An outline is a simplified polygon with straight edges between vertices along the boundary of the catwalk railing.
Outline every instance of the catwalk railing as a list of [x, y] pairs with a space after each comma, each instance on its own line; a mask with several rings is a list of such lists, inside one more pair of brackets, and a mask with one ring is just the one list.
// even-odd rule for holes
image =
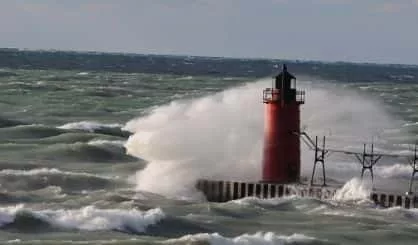
[[322, 145], [321, 147], [317, 136], [315, 137], [315, 141], [305, 132], [296, 132], [301, 138], [303, 142], [307, 145], [309, 149], [314, 151], [315, 153], [311, 179], [310, 181], [311, 185], [315, 185], [314, 181], [314, 177], [317, 166], [317, 164], [322, 164], [322, 175], [323, 181], [322, 186], [326, 186], [326, 176], [325, 159], [329, 154], [333, 153], [337, 153], [351, 155], [355, 157], [362, 166], [361, 175], [361, 179], [363, 179], [365, 171], [369, 171], [372, 179], [372, 184], [374, 180], [374, 174], [373, 169], [376, 164], [384, 157], [390, 157], [405, 158], [409, 163], [412, 169], [411, 177], [409, 183], [409, 187], [407, 193], [412, 195], [413, 191], [412, 190], [415, 179], [415, 175], [418, 171], [418, 163], [417, 144], [414, 145], [414, 149], [412, 154], [408, 155], [393, 154], [381, 153], [375, 152], [374, 147], [374, 143], [371, 144], [370, 151], [367, 151], [366, 144], [363, 144], [363, 151], [361, 152], [342, 150], [338, 149], [326, 148], [325, 141], [326, 137], [324, 136], [322, 141]]

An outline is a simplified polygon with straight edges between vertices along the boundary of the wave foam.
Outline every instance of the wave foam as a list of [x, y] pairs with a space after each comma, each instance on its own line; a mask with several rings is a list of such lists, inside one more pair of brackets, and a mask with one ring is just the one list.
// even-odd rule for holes
[[389, 166], [376, 166], [376, 170], [375, 171], [378, 175], [383, 177], [386, 178], [407, 178], [409, 179], [411, 177], [412, 169], [410, 165], [404, 164], [398, 164], [400, 163]]
[[389, 216], [401, 217], [405, 217], [411, 219], [418, 219], [418, 209], [414, 208], [415, 209], [407, 209], [397, 206], [399, 207], [392, 207], [384, 209], [378, 209], [377, 211], [381, 213], [383, 213]]
[[0, 171], [0, 176], [3, 175], [9, 175], [24, 176], [45, 175], [62, 175], [81, 176], [92, 177], [106, 179], [112, 179], [112, 178], [105, 176], [101, 176], [93, 174], [82, 172], [76, 172], [62, 171], [58, 169], [54, 168], [40, 168], [38, 169], [24, 170], [4, 169]]
[[67, 210], [63, 209], [57, 210], [44, 210], [38, 211], [26, 210], [22, 204], [14, 207], [4, 207], [0, 208], [0, 226], [4, 226], [18, 221], [19, 214], [23, 212], [27, 212], [35, 218], [59, 228], [70, 229], [76, 229], [92, 231], [107, 230], [115, 230], [124, 232], [145, 233], [147, 227], [157, 224], [160, 221], [165, 218], [165, 214], [162, 210], [158, 208], [142, 211], [134, 209], [130, 210], [112, 209], [99, 209], [93, 206], [87, 206], [80, 209]]
[[370, 202], [370, 195], [372, 190], [371, 186], [364, 183], [364, 182], [357, 178], [352, 179], [346, 183], [344, 185], [341, 189], [337, 190], [336, 194], [333, 196], [333, 200], [335, 201], [350, 202]]
[[78, 122], [68, 123], [64, 125], [57, 127], [61, 129], [72, 130], [83, 130], [89, 132], [93, 132], [98, 129], [107, 128], [119, 128], [123, 126], [124, 125], [116, 124], [103, 124], [98, 122], [88, 121], [80, 121], [82, 122]]
[[217, 233], [203, 233], [191, 235], [187, 235], [177, 239], [171, 239], [164, 242], [165, 243], [178, 243], [178, 242], [190, 244], [201, 244], [201, 242], [207, 242], [213, 245], [273, 245], [296, 244], [320, 244], [316, 238], [311, 237], [301, 234], [295, 234], [288, 236], [281, 235], [277, 235], [273, 232], [260, 232], [253, 234], [244, 234], [233, 238], [225, 237]]
[[265, 205], [274, 206], [290, 201], [291, 201], [303, 198], [295, 195], [291, 195], [293, 196], [286, 196], [278, 198], [263, 199], [255, 197], [247, 197], [240, 199], [229, 201], [232, 203], [240, 205], [251, 205], [249, 206], [256, 205]]
[[92, 140], [87, 143], [87, 144], [95, 146], [109, 145], [112, 146], [123, 147], [123, 146], [126, 142], [127, 141], [111, 140]]
[[76, 172], [62, 171], [57, 169], [39, 168], [41, 169], [23, 170], [6, 169], [0, 171], [0, 185], [3, 190], [12, 191], [32, 191], [39, 190], [53, 186], [62, 188], [65, 192], [70, 191], [80, 191], [84, 190], [88, 191], [118, 186], [121, 180], [119, 176], [106, 176], [98, 175], [82, 172]]

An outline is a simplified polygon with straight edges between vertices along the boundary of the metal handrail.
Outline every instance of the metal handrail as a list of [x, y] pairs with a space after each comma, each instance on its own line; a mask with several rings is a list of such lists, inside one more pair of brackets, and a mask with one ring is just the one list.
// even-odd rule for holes
[[[281, 100], [281, 94], [280, 89], [271, 88], [267, 88], [263, 90], [263, 102], [266, 103], [277, 102]], [[305, 101], [305, 91], [296, 90], [296, 102], [303, 104]]]
[[280, 94], [281, 94], [279, 89], [267, 88], [264, 90], [263, 91], [263, 103], [270, 102], [280, 101]]
[[296, 90], [296, 100], [297, 102], [302, 104], [305, 103], [305, 91], [300, 90]]

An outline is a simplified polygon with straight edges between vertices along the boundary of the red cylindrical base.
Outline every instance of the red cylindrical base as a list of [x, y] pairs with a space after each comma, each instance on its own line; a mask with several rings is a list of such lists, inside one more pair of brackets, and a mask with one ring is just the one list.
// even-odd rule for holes
[[265, 103], [265, 128], [262, 175], [262, 182], [268, 182], [285, 183], [298, 182], [300, 177], [300, 140], [298, 135], [300, 128], [300, 120], [299, 105], [296, 101], [292, 103], [283, 105], [279, 102]]

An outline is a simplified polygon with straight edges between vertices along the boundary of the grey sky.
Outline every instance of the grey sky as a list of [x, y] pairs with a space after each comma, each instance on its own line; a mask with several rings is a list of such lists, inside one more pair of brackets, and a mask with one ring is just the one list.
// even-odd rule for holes
[[62, 0], [0, 0], [0, 47], [12, 47], [36, 49], [90, 50], [144, 53], [201, 55], [216, 56], [285, 58], [333, 61], [337, 60], [365, 62], [418, 64], [418, 0], [248, 0]]

